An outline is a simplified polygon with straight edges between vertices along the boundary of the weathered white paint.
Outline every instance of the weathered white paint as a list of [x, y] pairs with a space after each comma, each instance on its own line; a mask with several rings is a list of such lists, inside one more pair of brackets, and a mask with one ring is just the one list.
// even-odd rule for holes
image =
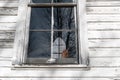
[[0, 15], [17, 15], [17, 8], [0, 8]]
[[56, 78], [56, 77], [60, 78], [64, 77], [63, 78], [65, 77], [70, 78], [74, 77], [73, 78], [77, 77], [75, 78], [79, 77], [77, 78], [119, 78], [120, 73], [120, 69], [118, 68], [114, 68], [106, 67], [108, 68], [103, 67], [99, 68], [92, 68], [89, 70], [84, 70], [86, 69], [82, 70], [78, 69], [79, 68], [75, 69], [69, 68], [70, 69], [63, 68], [65, 69], [57, 68], [52, 69], [48, 68], [43, 69], [45, 68], [38, 69], [40, 68], [22, 69], [10, 70], [12, 69], [5, 67], [7, 68], [2, 68], [0, 69], [1, 73], [0, 72], [0, 77], [9, 77], [7, 78], [11, 77], [12, 79], [12, 77], [21, 78], [19, 77], [25, 78], [29, 78], [27, 77], [32, 78]]
[[16, 22], [17, 20], [17, 16], [0, 16], [0, 22]]
[[[120, 80], [120, 1], [118, 0], [87, 0], [86, 7], [87, 18], [88, 38], [88, 43], [90, 44], [87, 44], [89, 48], [90, 69], [72, 68], [24, 68], [17, 68], [15, 69], [11, 68], [12, 66], [13, 49], [13, 46], [15, 27], [17, 30], [18, 26], [16, 26], [17, 18], [17, 14], [18, 0], [0, 0], [0, 80]], [[23, 35], [18, 35], [21, 36]]]
[[103, 14], [111, 14], [115, 15], [120, 14], [120, 7], [87, 7], [87, 14], [94, 14], [92, 15], [96, 14], [100, 14], [98, 15]]
[[[120, 29], [119, 24], [120, 26], [120, 23], [118, 22], [103, 22], [99, 23], [95, 22], [97, 23], [89, 23], [87, 24], [88, 28], [89, 31], [93, 31], [97, 30], [106, 31], [104, 30], [109, 31], [114, 31], [112, 30], [116, 31], [119, 31]], [[93, 27], [93, 25], [94, 25], [94, 26]]]
[[5, 80], [51, 80], [49, 79], [54, 80], [113, 80], [115, 78], [0, 78], [0, 79]]
[[119, 40], [120, 36], [120, 31], [88, 31], [88, 37], [91, 38], [112, 38], [113, 39], [118, 38]]

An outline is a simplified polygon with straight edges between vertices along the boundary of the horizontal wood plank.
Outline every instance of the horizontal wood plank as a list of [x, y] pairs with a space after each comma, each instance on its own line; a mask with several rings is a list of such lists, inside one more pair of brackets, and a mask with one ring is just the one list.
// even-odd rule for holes
[[[0, 67], [11, 67], [12, 66], [12, 62], [8, 60], [7, 59], [7, 58], [4, 58], [4, 61], [3, 59], [1, 60], [0, 61]], [[10, 58], [8, 58], [8, 59], [9, 59]]]
[[93, 49], [89, 49], [89, 56], [92, 57], [97, 57], [95, 58], [100, 57], [105, 57], [103, 58], [110, 57], [120, 57], [120, 48], [118, 49], [119, 48], [115, 49], [109, 49], [111, 48], [106, 49], [102, 48], [103, 49], [97, 49], [91, 48]]
[[87, 14], [102, 14], [100, 15], [105, 14], [120, 14], [120, 7], [87, 7]]
[[87, 0], [87, 6], [91, 6], [89, 7], [94, 6], [98, 6], [96, 7], [103, 6], [110, 6], [108, 7], [115, 6], [120, 6], [120, 1], [118, 0]]
[[120, 42], [120, 39], [113, 39], [107, 40], [109, 39], [105, 40], [106, 39], [102, 40], [89, 40], [89, 44], [88, 42], [89, 47], [120, 47], [120, 44], [119, 46]]
[[53, 78], [55, 77], [51, 78], [23, 78], [19, 77], [21, 78], [17, 77], [19, 78], [0, 78], [2, 80], [51, 80], [49, 79], [54, 80], [112, 80], [108, 78], [74, 78], [76, 77], [72, 78], [68, 78], [70, 77], [64, 78]]
[[0, 23], [0, 31], [15, 31], [16, 27], [17, 29], [16, 23]]
[[13, 57], [13, 48], [0, 48], [0, 57], [6, 58], [6, 57], [10, 58]]
[[88, 31], [88, 37], [89, 39], [96, 38], [107, 38], [105, 39], [109, 38], [113, 39], [118, 38], [120, 38], [120, 31]]
[[116, 58], [117, 57], [113, 58], [109, 57], [111, 58], [106, 58], [102, 57], [104, 58], [90, 58], [90, 66], [99, 67], [101, 66], [102, 67], [115, 66], [117, 67], [120, 66], [120, 57]]
[[0, 15], [17, 15], [17, 8], [0, 8]]
[[0, 77], [5, 77], [9, 78], [9, 77], [24, 78], [37, 78], [35, 77], [40, 78], [63, 78], [61, 77], [65, 78], [63, 77], [70, 78], [119, 78], [120, 72], [120, 68], [92, 68], [89, 70], [85, 70], [73, 69], [69, 68], [69, 69], [64, 68], [66, 69], [56, 68], [53, 69], [49, 68], [42, 68], [36, 69], [38, 68], [29, 69], [31, 68], [27, 69], [20, 69], [12, 70], [8, 68], [1, 68], [0, 71], [1, 71], [0, 73]]
[[104, 22], [102, 23], [87, 23], [88, 29], [89, 30], [110, 30], [108, 31], [112, 30], [110, 31], [115, 30], [120, 30], [120, 26], [119, 28], [120, 24], [119, 22], [110, 23], [112, 22]]
[[[0, 7], [18, 7], [18, 3], [17, 2], [19, 1], [11, 0], [2, 0], [4, 1], [0, 1]], [[15, 2], [15, 3], [14, 4], [14, 2]]]
[[17, 16], [0, 16], [0, 22], [17, 22]]
[[94, 21], [98, 22], [99, 21], [120, 21], [120, 15], [87, 15], [87, 21], [92, 21], [90, 22]]
[[0, 32], [0, 40], [13, 40], [14, 38], [14, 34], [15, 36], [14, 32], [1, 31]]
[[13, 46], [13, 41], [0, 41], [0, 48], [12, 48]]

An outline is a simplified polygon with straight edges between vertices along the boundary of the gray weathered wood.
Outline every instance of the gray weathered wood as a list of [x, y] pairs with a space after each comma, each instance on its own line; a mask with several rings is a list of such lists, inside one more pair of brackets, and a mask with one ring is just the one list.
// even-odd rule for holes
[[0, 22], [17, 22], [17, 16], [0, 16]]
[[[0, 78], [0, 79], [5, 80], [51, 80], [49, 79], [54, 80], [112, 80], [109, 78], [74, 78], [76, 77], [72, 78], [64, 78], [66, 77], [62, 78], [21, 78], [17, 77], [19, 78]], [[120, 78], [116, 78], [114, 79], [118, 79]]]
[[[86, 22], [87, 24], [86, 15], [86, 0], [81, 0], [79, 1], [78, 2], [78, 7], [77, 5], [78, 10], [77, 8], [78, 12], [78, 16], [77, 14], [78, 18], [78, 22], [79, 20], [78, 25], [78, 32], [79, 38], [78, 36], [79, 44], [79, 58], [80, 60], [79, 61], [83, 64], [88, 65], [89, 64], [88, 61], [89, 63], [88, 58], [88, 52], [87, 39], [87, 29]], [[82, 62], [81, 60], [82, 58]]]
[[92, 57], [120, 57], [120, 48], [111, 48], [113, 49], [109, 48], [97, 48], [97, 49], [93, 47], [94, 48], [89, 49], [89, 56]]
[[120, 39], [109, 39], [111, 40], [105, 39], [107, 40], [103, 39], [105, 40], [89, 40], [89, 45], [88, 43], [89, 47], [120, 47], [120, 45], [117, 44], [120, 44]]
[[0, 23], [0, 31], [4, 30], [7, 31], [15, 31], [16, 27], [17, 29], [16, 23]]
[[87, 14], [100, 14], [98, 15], [106, 14], [110, 14], [115, 15], [116, 13], [116, 15], [119, 14], [120, 14], [120, 7], [87, 7]]
[[120, 32], [118, 31], [88, 31], [88, 37], [91, 38], [104, 38], [102, 39], [107, 38], [115, 39], [118, 38], [119, 39], [120, 38], [119, 34], [120, 36]]
[[111, 22], [113, 23], [109, 22], [104, 22], [100, 23], [89, 23], [87, 24], [88, 28], [88, 30], [92, 30], [90, 31], [95, 30], [93, 31], [98, 30], [104, 30], [102, 31], [106, 30], [113, 31], [113, 30], [117, 31], [120, 30], [120, 26], [119, 28], [120, 23], [118, 22]]
[[0, 2], [0, 7], [18, 7], [18, 3], [13, 3], [17, 1], [3, 1], [5, 2], [1, 1]]
[[115, 6], [120, 6], [120, 1], [118, 0], [99, 0], [91, 1], [93, 0], [88, 0], [87, 2], [87, 6], [98, 6], [96, 7], [103, 6], [110, 6], [108, 7]]
[[[26, 25], [27, 14], [28, 6], [27, 5], [29, 2], [29, 0], [20, 0], [19, 3], [18, 18], [18, 20], [16, 21], [18, 21], [15, 35], [14, 49], [13, 64], [18, 64], [18, 65], [23, 63], [24, 61], [25, 63], [26, 51], [27, 50], [25, 50], [27, 46], [26, 47], [27, 43], [26, 45], [27, 41], [26, 43], [26, 37], [28, 40], [28, 35], [27, 37], [28, 33], [27, 35], [28, 29], [28, 25], [27, 23]], [[25, 26], [27, 25], [27, 27]]]
[[98, 21], [96, 22], [100, 21], [98, 22], [103, 21], [120, 21], [120, 15], [87, 15], [87, 21]]
[[12, 31], [13, 32], [9, 31], [8, 32], [6, 31], [0, 31], [0, 39], [3, 40], [10, 39], [8, 40], [13, 40], [14, 38], [14, 32]]
[[13, 48], [0, 48], [0, 57], [13, 57]]
[[17, 8], [0, 8], [0, 15], [17, 15]]
[[[37, 78], [35, 77], [39, 78], [43, 77], [41, 78], [63, 78], [61, 77], [65, 78], [63, 77], [69, 78], [73, 78], [71, 77], [75, 78], [79, 77], [77, 78], [119, 78], [120, 73], [120, 69], [118, 68], [104, 68], [100, 67], [102, 68], [91, 68], [90, 70], [86, 70], [72, 69], [71, 68], [67, 69], [53, 68], [55, 69], [45, 68], [45, 69], [43, 68], [39, 69], [41, 68], [37, 69], [38, 68], [34, 69], [36, 68], [30, 69], [26, 69], [26, 70], [24, 69], [12, 70], [8, 68], [9, 69], [5, 68], [1, 68], [0, 71], [1, 71], [0, 73], [0, 77], [9, 77], [7, 78], [11, 77], [12, 79], [12, 77], [21, 78], [19, 77], [24, 78]], [[102, 74], [103, 73], [105, 74]]]

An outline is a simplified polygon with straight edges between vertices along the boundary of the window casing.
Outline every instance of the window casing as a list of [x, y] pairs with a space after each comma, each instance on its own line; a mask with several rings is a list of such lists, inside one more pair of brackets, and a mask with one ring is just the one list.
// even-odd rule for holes
[[[49, 57], [50, 59], [55, 57], [53, 53], [54, 51], [53, 47], [54, 48], [55, 48], [54, 43], [56, 40], [56, 39], [61, 40], [62, 43], [61, 37], [60, 34], [64, 34], [63, 35], [67, 32], [73, 32], [75, 34], [71, 36], [75, 36], [75, 40], [76, 54], [76, 58], [60, 58], [59, 56], [59, 60], [57, 57], [57, 63], [74, 63], [87, 65], [88, 62], [87, 47], [82, 48], [84, 47], [80, 46], [84, 43], [80, 44], [83, 40], [81, 40], [80, 31], [82, 30], [78, 27], [80, 27], [80, 21], [79, 23], [80, 18], [78, 17], [80, 12], [78, 7], [79, 7], [80, 3], [79, 2], [69, 3], [71, 2], [67, 3], [68, 2], [56, 3], [52, 2], [48, 3], [47, 2], [43, 3], [34, 2], [34, 1], [38, 1], [37, 0], [33, 0], [32, 4], [31, 1], [27, 0], [26, 0], [23, 2], [20, 0], [20, 5], [21, 3], [19, 10], [19, 17], [22, 16], [23, 16], [23, 13], [20, 11], [25, 11], [26, 15], [24, 14], [24, 16], [23, 21], [20, 17], [19, 19], [18, 26], [20, 28], [17, 28], [16, 33], [14, 49], [14, 52], [15, 54], [13, 58], [13, 64], [19, 64], [40, 63], [46, 63], [48, 59], [47, 60], [44, 58], [30, 58], [29, 53], [28, 55], [31, 44], [28, 44], [34, 41], [30, 40], [31, 36], [31, 34], [38, 33], [40, 35], [39, 33], [43, 33], [42, 35], [45, 36], [44, 34], [49, 35], [50, 33], [50, 37], [48, 38], [52, 41], [49, 41], [50, 51], [48, 52], [51, 52]], [[31, 28], [31, 17], [33, 9], [37, 9], [39, 10], [44, 8], [50, 10], [50, 15], [51, 17], [49, 21], [51, 23], [49, 28], [47, 29], [35, 29], [35, 27]], [[61, 13], [63, 8], [64, 10], [64, 11], [68, 9], [69, 11], [69, 9], [73, 10], [74, 22], [74, 28], [68, 29], [63, 29], [65, 28], [57, 29], [60, 28], [60, 27], [55, 28], [55, 23], [59, 25], [56, 26], [58, 26], [61, 24], [56, 22], [60, 22], [58, 21], [55, 22], [55, 14], [56, 15], [58, 15], [58, 12], [55, 11], [59, 11], [59, 15], [61, 10]], [[81, 25], [85, 24], [85, 22], [83, 23], [81, 23]], [[55, 39], [54, 40], [54, 37], [59, 37]], [[86, 35], [82, 33], [81, 35], [85, 35], [84, 36]], [[80, 50], [83, 48], [84, 50]], [[56, 35], [57, 33], [57, 36], [53, 36]], [[39, 1], [43, 1], [41, 0], [39, 0]], [[84, 8], [83, 5], [82, 7]], [[86, 38], [85, 36], [84, 39]], [[84, 30], [86, 30], [85, 28]], [[18, 36], [19, 34], [19, 38]], [[65, 35], [64, 37], [66, 37]], [[67, 46], [66, 44], [65, 46]], [[23, 8], [25, 9], [22, 9]], [[58, 17], [57, 18], [58, 20]], [[21, 26], [23, 27], [20, 27]], [[24, 33], [21, 33], [22, 32]], [[77, 37], [78, 36], [80, 37]], [[78, 51], [80, 52], [77, 52]], [[85, 52], [82, 52], [83, 51]], [[83, 54], [85, 55], [82, 55]]]

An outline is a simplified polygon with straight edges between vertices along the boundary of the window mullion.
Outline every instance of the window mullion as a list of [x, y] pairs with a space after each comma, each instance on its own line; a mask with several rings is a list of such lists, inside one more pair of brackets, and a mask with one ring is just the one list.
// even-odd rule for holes
[[[51, 58], [54, 58], [53, 53], [53, 38], [54, 30], [53, 32], [54, 24], [54, 7], [52, 6], [51, 10], [52, 8], [51, 13]], [[53, 0], [52, 1], [51, 3], [53, 3]]]

